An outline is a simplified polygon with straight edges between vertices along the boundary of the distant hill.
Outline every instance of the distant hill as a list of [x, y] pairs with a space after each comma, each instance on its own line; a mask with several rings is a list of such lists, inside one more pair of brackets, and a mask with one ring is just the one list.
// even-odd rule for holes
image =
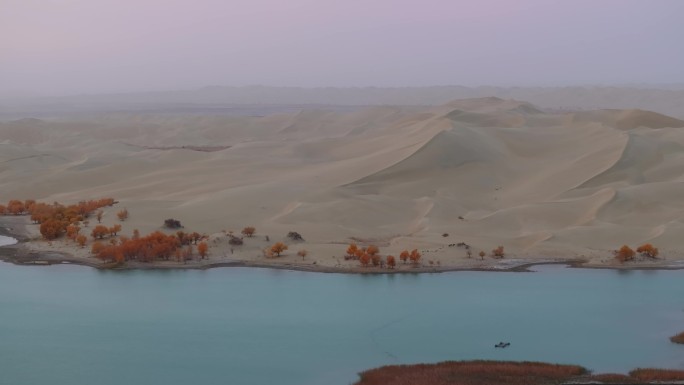
[[609, 109], [644, 109], [684, 119], [684, 88], [673, 85], [668, 87], [649, 88], [638, 86], [610, 87], [605, 86], [569, 87], [474, 87], [454, 86], [386, 88], [369, 87], [357, 88], [312, 88], [255, 86], [239, 87], [225, 87], [215, 86], [192, 90], [134, 93], [87, 95], [16, 100], [0, 102], [0, 114], [12, 114], [14, 118], [27, 116], [44, 111], [75, 112], [131, 110], [187, 108], [200, 106], [208, 110], [228, 105], [237, 106], [311, 105], [344, 106], [390, 105], [405, 106], [423, 106], [440, 105], [455, 99], [495, 96], [500, 98], [521, 100], [532, 103], [540, 108], [558, 110]]

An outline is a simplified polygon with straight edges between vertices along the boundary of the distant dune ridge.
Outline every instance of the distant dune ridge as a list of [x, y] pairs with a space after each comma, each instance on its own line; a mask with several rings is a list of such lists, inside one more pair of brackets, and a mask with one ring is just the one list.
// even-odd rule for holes
[[320, 264], [336, 264], [350, 238], [370, 239], [381, 246], [383, 253], [395, 253], [410, 246], [430, 251], [425, 257], [448, 265], [455, 262], [475, 264], [479, 258], [463, 262], [464, 252], [446, 245], [463, 241], [485, 252], [503, 244], [510, 256], [530, 258], [585, 257], [596, 263], [612, 263], [610, 251], [624, 244], [637, 245], [648, 241], [658, 246], [665, 258], [679, 259], [684, 225], [684, 121], [654, 112], [633, 109], [562, 112], [548, 112], [528, 102], [490, 97], [452, 101], [436, 107], [373, 107], [349, 112], [310, 110], [262, 117], [188, 116], [117, 114], [71, 120], [25, 119], [0, 123], [0, 200], [29, 198], [65, 202], [107, 196], [115, 197], [132, 213], [124, 228], [124, 234], [138, 227], [143, 233], [158, 229], [165, 218], [176, 218], [193, 230], [209, 233], [251, 225], [278, 241], [289, 231], [301, 232]]
[[241, 113], [258, 113], [258, 109], [253, 109], [248, 106], [270, 106], [277, 110], [287, 111], [289, 105], [359, 106], [396, 105], [407, 106], [432, 106], [443, 105], [451, 100], [494, 96], [506, 99], [526, 100], [539, 108], [568, 110], [589, 109], [644, 109], [684, 119], [684, 85], [588, 86], [548, 87], [506, 87], [484, 86], [477, 87], [455, 86], [411, 87], [356, 87], [344, 88], [326, 87], [312, 88], [256, 86], [234, 87], [213, 86], [192, 90], [85, 95], [15, 99], [0, 99], [0, 121], [4, 117], [22, 117], [22, 113], [79, 111], [168, 110], [191, 108], [198, 112], [216, 110], [227, 105], [242, 106]]

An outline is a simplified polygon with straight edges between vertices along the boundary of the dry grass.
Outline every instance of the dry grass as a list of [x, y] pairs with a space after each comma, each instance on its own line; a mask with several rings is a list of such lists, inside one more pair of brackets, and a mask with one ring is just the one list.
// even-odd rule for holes
[[463, 361], [458, 362], [451, 361], [434, 364], [427, 364], [388, 366], [370, 370], [360, 374], [361, 379], [356, 385], [487, 385], [491, 384], [508, 385], [517, 385], [556, 384], [570, 378], [586, 374], [587, 370], [581, 366], [561, 365], [532, 362]]
[[684, 344], [684, 332], [683, 332], [671, 337], [670, 338], [670, 339], [673, 343]]
[[640, 368], [634, 370], [629, 373], [631, 377], [636, 379], [640, 381], [655, 382], [670, 381], [684, 381], [684, 370], [677, 370], [655, 369]]
[[488, 385], [492, 384], [503, 385], [547, 385], [569, 383], [635, 384], [640, 383], [662, 383], [668, 381], [684, 381], [684, 371], [678, 370], [652, 369], [638, 369], [631, 371], [629, 375], [619, 374], [608, 374], [588, 375], [588, 371], [583, 367], [572, 365], [563, 365], [534, 362], [467, 361], [448, 361], [434, 364], [401, 365], [380, 367], [360, 373], [360, 381], [355, 385]]

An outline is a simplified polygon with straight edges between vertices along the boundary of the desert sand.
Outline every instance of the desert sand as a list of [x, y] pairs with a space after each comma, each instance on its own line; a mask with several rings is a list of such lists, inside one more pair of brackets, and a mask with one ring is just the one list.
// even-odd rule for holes
[[[187, 267], [221, 264], [244, 264], [363, 272], [357, 261], [343, 259], [347, 244], [378, 245], [383, 256], [417, 248], [423, 253], [422, 269], [501, 268], [537, 261], [583, 260], [587, 266], [620, 267], [611, 252], [625, 243], [634, 247], [649, 241], [661, 249], [659, 260], [630, 262], [628, 266], [679, 266], [684, 257], [680, 240], [684, 233], [684, 121], [644, 110], [546, 111], [527, 102], [490, 97], [460, 100], [433, 107], [370, 107], [351, 112], [316, 109], [258, 117], [192, 115], [104, 114], [100, 116], [50, 120], [26, 119], [0, 123], [0, 203], [16, 198], [66, 203], [111, 196], [120, 202], [106, 209], [103, 224], [120, 223], [114, 213], [126, 207], [131, 215], [123, 224], [122, 234], [160, 230], [165, 218], [180, 219], [186, 230], [209, 234], [209, 260], [188, 262]], [[66, 252], [78, 260], [94, 262], [88, 251], [65, 241], [40, 242], [37, 225], [26, 225], [32, 250]], [[227, 232], [238, 234], [244, 226], [256, 226], [256, 235], [237, 248], [229, 246]], [[265, 258], [263, 248], [279, 240], [289, 244], [289, 250], [280, 258]], [[481, 250], [488, 254], [498, 245], [505, 246], [506, 258], [476, 257]], [[290, 230], [302, 234], [304, 242], [294, 242], [285, 237]], [[460, 242], [470, 245], [474, 257], [468, 258]], [[301, 248], [310, 252], [304, 259], [295, 255]], [[162, 262], [158, 265], [178, 266], [178, 262]], [[401, 271], [414, 269], [399, 263]]]

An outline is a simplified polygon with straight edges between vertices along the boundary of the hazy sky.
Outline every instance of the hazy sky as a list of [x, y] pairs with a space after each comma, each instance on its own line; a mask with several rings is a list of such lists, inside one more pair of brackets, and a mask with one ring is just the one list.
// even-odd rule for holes
[[646, 0], [513, 0], [467, 1], [445, 0], [0, 0], [0, 94], [21, 93], [49, 95], [80, 93], [179, 89], [215, 85], [343, 86], [502, 85], [555, 85], [684, 82], [684, 1]]

